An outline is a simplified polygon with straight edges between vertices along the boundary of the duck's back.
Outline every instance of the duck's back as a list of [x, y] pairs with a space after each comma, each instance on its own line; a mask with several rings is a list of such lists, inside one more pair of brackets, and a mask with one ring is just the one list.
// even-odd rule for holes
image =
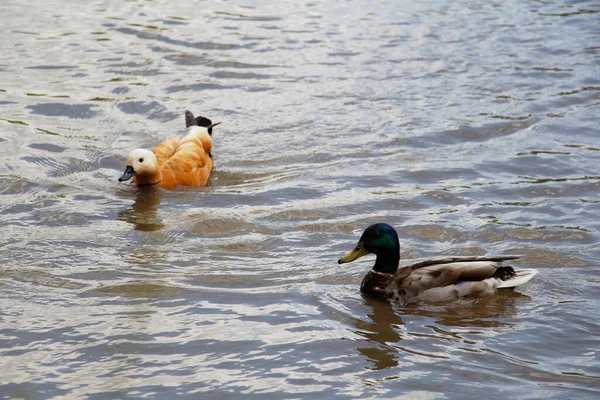
[[201, 187], [206, 185], [214, 164], [214, 162], [210, 154], [212, 147], [212, 140], [206, 129], [202, 127], [193, 126], [188, 129], [188, 134], [182, 139], [176, 138], [170, 139], [158, 145], [153, 151], [156, 156], [161, 169], [162, 177], [160, 187], [168, 189], [172, 189], [177, 186], [182, 185]]
[[439, 287], [454, 284], [459, 281], [480, 281], [492, 277], [495, 272], [502, 266], [502, 262], [485, 260], [467, 260], [442, 263], [436, 263], [415, 269], [408, 267], [406, 276], [402, 276], [402, 269], [398, 271], [398, 277], [402, 277], [400, 281], [404, 287], [417, 287], [422, 290], [434, 287]]
[[510, 266], [504, 265], [504, 261], [517, 259], [517, 256], [484, 257], [458, 257], [423, 261], [399, 269], [394, 279], [397, 287], [401, 288], [407, 297], [417, 297], [424, 300], [442, 300], [461, 297], [468, 295], [491, 292], [498, 288], [508, 288], [518, 286], [530, 280], [538, 272], [534, 270], [516, 270]]

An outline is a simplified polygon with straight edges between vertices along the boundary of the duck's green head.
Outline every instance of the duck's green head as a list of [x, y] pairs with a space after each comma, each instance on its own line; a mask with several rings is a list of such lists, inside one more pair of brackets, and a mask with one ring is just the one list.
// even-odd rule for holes
[[387, 273], [395, 273], [398, 267], [400, 246], [397, 233], [393, 227], [384, 223], [377, 223], [366, 228], [354, 249], [338, 260], [339, 264], [351, 262], [367, 254], [372, 253], [377, 256], [376, 262], [374, 268], [375, 271]]

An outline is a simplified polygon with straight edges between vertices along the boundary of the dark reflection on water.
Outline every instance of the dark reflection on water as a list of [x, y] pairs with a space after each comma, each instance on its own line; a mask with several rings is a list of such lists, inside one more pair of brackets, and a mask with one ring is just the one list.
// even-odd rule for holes
[[[0, 82], [0, 396], [8, 398], [299, 398], [477, 398], [495, 393], [514, 398], [598, 398], [600, 378], [598, 366], [599, 297], [599, 98], [597, 2], [375, 2], [348, 4], [329, 1], [252, 3], [112, 1], [96, 2], [28, 1], [3, 1]], [[524, 287], [490, 296], [399, 307], [362, 298], [357, 290], [373, 258], [340, 267], [336, 262], [369, 223], [385, 221], [399, 228], [403, 260], [448, 255], [522, 254], [515, 266], [539, 268], [542, 272]], [[184, 134], [184, 109], [224, 122], [213, 134], [215, 170], [208, 188], [138, 188], [117, 182], [130, 149], [151, 148], [166, 138]]]
[[393, 344], [398, 345], [402, 338], [397, 331], [403, 327], [403, 321], [395, 309], [389, 304], [382, 302], [370, 300], [365, 300], [373, 311], [367, 314], [368, 322], [358, 320], [356, 324], [358, 335], [366, 337], [365, 346], [357, 348], [361, 354], [367, 357], [372, 364], [373, 369], [378, 370], [397, 366], [400, 355], [396, 348], [391, 345]]
[[440, 326], [453, 327], [479, 327], [500, 328], [506, 325], [511, 325], [510, 319], [518, 314], [519, 306], [523, 305], [525, 301], [531, 301], [530, 297], [511, 289], [505, 289], [492, 296], [483, 296], [475, 298], [466, 298], [454, 303], [424, 306], [420, 305], [411, 309], [405, 309], [404, 312], [409, 314], [416, 313], [436, 319], [436, 324]]
[[[463, 299], [453, 303], [422, 303], [416, 306], [404, 307], [393, 306], [385, 302], [365, 299], [366, 304], [371, 310], [364, 318], [355, 320], [356, 333], [365, 338], [364, 345], [358, 345], [358, 352], [365, 356], [372, 364], [372, 369], [377, 370], [399, 366], [399, 360], [411, 354], [444, 359], [450, 359], [449, 355], [428, 353], [419, 350], [414, 347], [405, 346], [402, 341], [405, 336], [437, 340], [441, 339], [453, 342], [462, 342], [467, 345], [471, 344], [469, 340], [462, 337], [464, 333], [471, 335], [481, 335], [485, 329], [497, 329], [511, 326], [510, 318], [518, 314], [518, 305], [531, 300], [528, 296], [509, 290], [505, 290], [497, 295]], [[424, 326], [428, 332], [411, 332], [407, 330], [403, 321], [402, 315], [431, 319], [431, 325]], [[475, 328], [465, 332], [460, 328]], [[459, 331], [452, 330], [459, 327]]]
[[125, 221], [133, 225], [135, 230], [146, 231], [156, 231], [166, 227], [157, 215], [158, 207], [161, 203], [161, 197], [162, 189], [150, 186], [142, 186], [135, 189], [135, 200], [131, 207], [118, 213], [117, 220]]

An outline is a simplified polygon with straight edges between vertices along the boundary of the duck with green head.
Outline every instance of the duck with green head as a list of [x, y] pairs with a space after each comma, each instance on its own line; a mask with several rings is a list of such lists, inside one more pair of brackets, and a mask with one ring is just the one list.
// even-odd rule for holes
[[374, 266], [363, 279], [360, 289], [364, 296], [403, 302], [411, 302], [421, 300], [428, 300], [432, 301], [445, 300], [471, 295], [492, 292], [500, 288], [512, 288], [524, 284], [536, 275], [538, 271], [534, 269], [526, 269], [516, 270], [512, 267], [503, 265], [504, 261], [515, 260], [519, 256], [478, 257], [455, 257], [426, 260], [399, 268], [400, 256], [400, 246], [397, 231], [391, 226], [384, 223], [378, 223], [368, 227], [363, 233], [354, 249], [338, 260], [339, 264], [351, 262], [370, 253], [375, 254], [376, 258]]

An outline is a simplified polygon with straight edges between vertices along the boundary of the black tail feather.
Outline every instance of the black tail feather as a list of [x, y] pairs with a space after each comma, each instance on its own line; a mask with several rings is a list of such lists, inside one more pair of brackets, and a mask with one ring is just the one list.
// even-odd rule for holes
[[[207, 127], [213, 124], [211, 120], [207, 118], [202, 116], [198, 116], [197, 118], [196, 116], [196, 122], [198, 126]], [[212, 135], [212, 128], [211, 126], [208, 130], [209, 135]]]
[[492, 276], [492, 278], [498, 278], [504, 281], [510, 278], [515, 275], [515, 272], [513, 267], [509, 266], [502, 266], [504, 267], [499, 267]]
[[193, 113], [189, 112], [191, 111], [186, 110], [185, 112], [185, 116], [186, 128], [190, 128], [188, 127], [193, 126], [210, 127], [207, 129], [210, 136], [212, 136], [212, 122], [211, 120], [207, 118], [202, 116], [194, 117]]
[[191, 126], [193, 126], [198, 125], [194, 116], [189, 110], [186, 110], [185, 113], [185, 118], [186, 128], [188, 128]]

